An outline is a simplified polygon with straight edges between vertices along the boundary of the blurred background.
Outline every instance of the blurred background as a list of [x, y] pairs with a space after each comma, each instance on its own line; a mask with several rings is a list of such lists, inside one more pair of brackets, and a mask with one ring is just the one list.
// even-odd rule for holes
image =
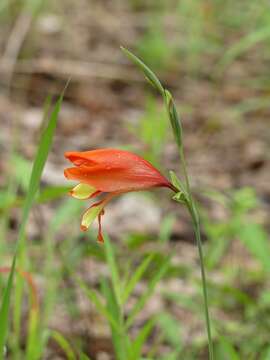
[[[52, 150], [44, 171], [39, 195], [28, 224], [26, 256], [23, 269], [31, 274], [37, 290], [39, 302], [39, 318], [34, 345], [29, 338], [29, 312], [30, 304], [27, 284], [19, 289], [16, 284], [10, 322], [11, 332], [7, 347], [7, 359], [121, 359], [107, 318], [70, 274], [70, 268], [88, 290], [96, 292], [104, 303], [109, 299], [100, 279], [110, 280], [111, 270], [102, 247], [96, 243], [96, 225], [87, 233], [81, 233], [79, 227], [81, 214], [88, 204], [69, 198], [66, 194], [70, 186], [63, 176], [63, 170], [68, 164], [63, 157], [64, 151], [80, 151], [106, 147], [121, 148], [136, 152], [150, 161], [166, 175], [172, 169], [181, 176], [177, 151], [161, 99], [119, 49], [120, 45], [129, 48], [157, 73], [165, 86], [172, 92], [182, 119], [186, 156], [193, 190], [200, 210], [209, 287], [210, 310], [213, 326], [216, 360], [257, 359], [270, 360], [270, 289], [269, 285], [270, 259], [269, 229], [270, 187], [269, 183], [270, 157], [270, 77], [270, 2], [266, 0], [88, 0], [0, 0], [0, 266], [10, 266], [20, 222], [21, 205], [26, 193], [33, 159], [44, 124], [44, 113], [49, 95], [55, 101], [71, 77], [61, 110]], [[171, 200], [167, 191], [158, 190], [151, 193], [131, 193], [118, 198], [106, 210], [103, 227], [109, 235], [122, 284], [127, 284], [129, 277], [145, 259], [151, 258], [138, 278], [123, 309], [124, 317], [128, 317], [135, 302], [147, 293], [127, 331], [131, 339], [152, 319], [151, 332], [144, 339], [139, 359], [177, 360], [182, 359], [207, 359], [207, 340], [204, 322], [199, 263], [191, 222], [186, 210]], [[0, 284], [2, 290], [7, 278], [1, 273]], [[166, 270], [161, 274], [159, 270], [166, 261]]]

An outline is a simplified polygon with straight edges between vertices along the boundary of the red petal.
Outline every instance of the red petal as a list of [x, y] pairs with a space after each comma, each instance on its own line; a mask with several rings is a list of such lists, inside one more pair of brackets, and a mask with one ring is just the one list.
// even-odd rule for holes
[[[80, 160], [81, 164], [85, 159], [85, 164], [75, 168], [70, 168], [65, 170], [65, 176], [69, 179], [77, 180], [83, 183], [86, 183], [104, 192], [113, 192], [118, 191], [123, 192], [137, 190], [142, 190], [160, 186], [171, 187], [170, 183], [161, 173], [145, 160], [136, 155], [126, 151], [102, 149], [102, 150], [91, 151], [82, 153]], [[90, 160], [91, 166], [84, 165]], [[89, 158], [93, 157], [93, 161]]]
[[91, 166], [96, 164], [97, 163], [92, 160], [88, 159], [82, 156], [83, 153], [79, 152], [66, 152], [65, 155], [65, 157], [75, 165], [78, 166], [84, 165], [87, 166]]
[[123, 192], [141, 190], [159, 186], [165, 186], [170, 187], [168, 180], [161, 175], [154, 172], [144, 172], [143, 169], [133, 169], [135, 168], [127, 169], [107, 169], [101, 166], [95, 166], [90, 168], [86, 167], [72, 168], [65, 169], [64, 173], [67, 178], [79, 181], [80, 182], [88, 184], [98, 189], [103, 192]]

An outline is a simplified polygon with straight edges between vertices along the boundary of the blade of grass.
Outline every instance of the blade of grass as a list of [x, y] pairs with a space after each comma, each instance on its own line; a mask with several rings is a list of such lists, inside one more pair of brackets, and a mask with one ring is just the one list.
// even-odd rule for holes
[[21, 222], [18, 237], [12, 262], [12, 266], [7, 285], [4, 291], [0, 312], [0, 360], [2, 360], [4, 355], [3, 351], [8, 331], [8, 319], [10, 303], [11, 291], [13, 281], [17, 255], [21, 250], [24, 244], [25, 230], [30, 210], [34, 202], [36, 193], [38, 189], [42, 173], [52, 142], [54, 132], [56, 127], [58, 116], [63, 99], [65, 88], [62, 94], [56, 104], [49, 119], [48, 125], [42, 135], [32, 169], [28, 192], [24, 203]]
[[139, 299], [136, 303], [131, 311], [129, 316], [126, 322], [126, 329], [127, 329], [132, 325], [135, 318], [139, 311], [143, 308], [145, 304], [153, 293], [154, 290], [157, 284], [160, 280], [165, 274], [168, 268], [170, 260], [170, 258], [167, 258], [160, 266], [159, 270], [156, 273], [152, 278], [149, 283], [148, 288], [145, 292]]
[[132, 345], [130, 351], [130, 355], [129, 359], [131, 360], [135, 360], [140, 359], [141, 351], [142, 353], [142, 348], [146, 340], [150, 334], [155, 324], [155, 319], [153, 318], [149, 320], [148, 320], [138, 334], [132, 343]]
[[110, 269], [113, 287], [116, 298], [117, 301], [120, 306], [121, 303], [121, 286], [118, 268], [115, 259], [114, 251], [109, 238], [106, 234], [104, 240], [106, 259]]
[[257, 30], [250, 33], [244, 37], [226, 51], [219, 65], [219, 69], [222, 71], [229, 65], [238, 57], [260, 42], [262, 42], [268, 40], [269, 42], [270, 32], [270, 27], [268, 23], [267, 25]]
[[62, 334], [57, 331], [52, 331], [51, 333], [51, 337], [54, 339], [64, 352], [67, 360], [76, 360], [76, 356], [71, 346], [67, 340]]
[[79, 286], [84, 292], [89, 299], [95, 306], [101, 315], [105, 317], [108, 322], [114, 327], [115, 331], [120, 332], [119, 326], [118, 325], [114, 318], [106, 308], [103, 304], [101, 299], [99, 295], [93, 290], [87, 287], [79, 278], [75, 278], [75, 280]]
[[121, 297], [121, 300], [122, 304], [125, 304], [136, 285], [140, 280], [147, 269], [152, 260], [154, 256], [154, 254], [152, 253], [144, 259], [140, 265], [136, 268], [136, 270], [129, 280], [127, 286], [125, 287]]
[[86, 353], [80, 352], [79, 356], [79, 360], [91, 360], [90, 357], [85, 354]]
[[35, 310], [30, 313], [29, 325], [28, 328], [28, 332], [26, 350], [26, 359], [29, 360], [35, 360], [40, 359], [41, 355], [41, 342], [39, 336], [39, 324], [40, 320], [38, 311]]
[[125, 360], [129, 357], [127, 356], [130, 344], [127, 333], [125, 330], [123, 317], [122, 310], [120, 306], [117, 302], [116, 296], [112, 288], [107, 280], [103, 279], [101, 283], [102, 289], [103, 294], [106, 299], [107, 311], [113, 316], [114, 320], [118, 325], [120, 332], [115, 331], [114, 327], [111, 324], [111, 332], [112, 338], [117, 360]]
[[172, 347], [173, 348], [175, 353], [179, 353], [178, 357], [180, 358], [180, 353], [183, 348], [183, 346], [181, 334], [181, 330], [179, 322], [173, 316], [166, 312], [163, 312], [158, 315], [157, 320], [159, 326], [164, 333], [164, 337], [166, 340]]
[[130, 60], [140, 68], [143, 72], [146, 78], [151, 84], [154, 88], [156, 88], [163, 96], [164, 91], [163, 87], [160, 82], [159, 80], [152, 70], [141, 61], [138, 57], [133, 54], [128, 50], [125, 48], [121, 46], [121, 49]]

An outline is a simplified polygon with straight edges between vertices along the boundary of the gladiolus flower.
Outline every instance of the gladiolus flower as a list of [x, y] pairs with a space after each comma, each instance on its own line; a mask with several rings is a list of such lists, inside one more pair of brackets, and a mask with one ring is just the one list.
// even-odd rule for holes
[[82, 216], [81, 227], [81, 231], [86, 231], [93, 222], [96, 217], [98, 218], [99, 227], [98, 236], [98, 241], [103, 242], [101, 223], [101, 218], [104, 213], [104, 209], [106, 205], [111, 199], [120, 194], [134, 191], [147, 190], [157, 187], [167, 187], [177, 193], [177, 190], [162, 174], [147, 161], [139, 156], [127, 151], [112, 149], [100, 149], [96, 150], [81, 152], [66, 152], [64, 156], [76, 166], [64, 170], [64, 174], [67, 179], [79, 181], [79, 184], [70, 191], [70, 195], [80, 200], [95, 198], [96, 196], [105, 194], [103, 199], [91, 205]]

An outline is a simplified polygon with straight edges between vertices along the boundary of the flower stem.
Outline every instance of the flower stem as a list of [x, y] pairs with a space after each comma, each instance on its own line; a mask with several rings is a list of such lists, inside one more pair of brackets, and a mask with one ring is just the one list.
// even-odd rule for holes
[[[181, 187], [179, 187], [178, 192], [183, 194], [185, 203], [192, 218], [195, 235], [199, 254], [204, 302], [204, 307], [208, 339], [209, 353], [209, 360], [214, 360], [213, 346], [211, 334], [210, 317], [209, 318], [208, 302], [207, 287], [202, 244], [201, 240], [199, 216], [192, 196], [186, 164], [184, 152], [182, 125], [171, 93], [165, 88], [163, 86], [156, 75], [137, 57], [125, 48], [121, 47], [122, 51], [142, 70], [145, 76], [153, 87], [160, 93], [163, 99], [172, 128], [175, 140], [179, 151], [180, 163], [183, 172], [185, 184], [181, 184]], [[175, 198], [176, 201], [183, 202], [182, 199]], [[172, 190], [175, 191], [175, 187], [173, 184]]]
[[208, 340], [209, 354], [209, 360], [214, 360], [213, 345], [211, 333], [210, 316], [209, 317], [208, 301], [207, 286], [202, 246], [201, 237], [199, 216], [192, 195], [188, 173], [186, 163], [184, 151], [183, 140], [183, 136], [182, 125], [179, 117], [172, 97], [170, 93], [164, 88], [163, 94], [163, 98], [172, 127], [179, 153], [180, 163], [184, 178], [184, 183], [180, 189], [184, 194], [186, 204], [190, 214], [192, 218], [194, 231], [198, 249], [199, 254], [200, 264], [202, 283], [204, 302], [204, 308]]
[[194, 203], [192, 197], [190, 197], [188, 207], [191, 216], [193, 221], [193, 226], [199, 254], [201, 274], [203, 292], [204, 302], [204, 308], [206, 324], [208, 338], [209, 358], [209, 360], [214, 360], [213, 345], [211, 331], [210, 318], [209, 313], [207, 285], [206, 278], [204, 262], [202, 242], [201, 240], [200, 223], [198, 214]]
[[214, 360], [213, 345], [211, 333], [211, 329], [209, 312], [208, 299], [208, 295], [206, 277], [204, 262], [203, 250], [201, 238], [200, 223], [198, 212], [192, 196], [190, 185], [189, 178], [187, 171], [185, 158], [183, 145], [182, 138], [181, 140], [179, 150], [179, 155], [181, 163], [185, 181], [186, 191], [186, 204], [192, 219], [195, 236], [199, 255], [200, 265], [202, 284], [204, 303], [204, 308], [206, 324], [208, 340], [209, 356], [209, 360]]
[[182, 184], [181, 190], [184, 192], [185, 202], [192, 218], [194, 231], [198, 249], [199, 254], [200, 264], [202, 283], [204, 302], [204, 308], [208, 340], [209, 354], [209, 360], [214, 360], [213, 345], [211, 333], [210, 316], [209, 317], [208, 301], [207, 286], [202, 246], [201, 237], [199, 216], [192, 195], [188, 173], [186, 163], [184, 151], [183, 140], [183, 136], [182, 125], [179, 117], [172, 97], [170, 93], [166, 90], [163, 91], [163, 97], [167, 111], [172, 127], [179, 153], [180, 163], [183, 172], [185, 185]]

